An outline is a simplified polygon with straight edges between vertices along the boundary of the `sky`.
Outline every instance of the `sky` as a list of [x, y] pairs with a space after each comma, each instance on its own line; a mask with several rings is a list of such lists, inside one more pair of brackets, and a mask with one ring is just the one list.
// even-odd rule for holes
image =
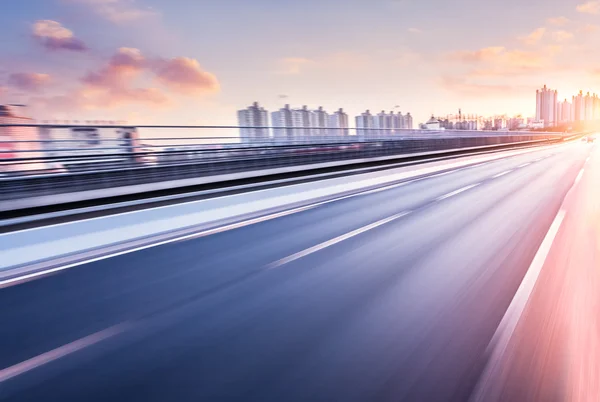
[[0, 44], [0, 103], [27, 104], [26, 113], [37, 120], [122, 120], [134, 124], [236, 125], [236, 111], [257, 101], [271, 112], [285, 105], [323, 107], [330, 111], [343, 107], [352, 117], [368, 109], [374, 112], [393, 110], [412, 113], [417, 123], [427, 120], [431, 114], [443, 116], [462, 110], [464, 114], [492, 115], [501, 114], [531, 116], [535, 113], [535, 90], [545, 84], [559, 91], [559, 98], [569, 98], [579, 91], [600, 91], [600, 52], [596, 49], [600, 36], [600, 0], [301, 0], [1, 0], [0, 25], [3, 29]]

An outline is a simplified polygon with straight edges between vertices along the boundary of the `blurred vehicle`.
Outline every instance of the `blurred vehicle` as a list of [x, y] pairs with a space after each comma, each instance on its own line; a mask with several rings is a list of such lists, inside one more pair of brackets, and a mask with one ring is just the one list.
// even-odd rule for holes
[[587, 143], [593, 143], [595, 141], [595, 137], [591, 136], [588, 136], [587, 139]]

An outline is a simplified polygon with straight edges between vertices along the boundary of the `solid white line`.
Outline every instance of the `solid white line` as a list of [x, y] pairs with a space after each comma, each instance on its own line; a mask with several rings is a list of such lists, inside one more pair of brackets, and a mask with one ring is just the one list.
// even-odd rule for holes
[[[36, 272], [5, 280], [0, 281], [0, 289], [6, 287], [34, 279], [39, 277], [69, 269], [79, 266], [147, 249], [184, 240], [207, 236], [242, 227], [282, 217], [311, 209], [329, 202], [333, 202], [333, 200], [329, 200], [310, 205], [251, 219], [223, 226], [217, 228], [209, 229], [145, 245], [93, 258], [62, 266]], [[10, 273], [9, 269], [6, 273]], [[351, 196], [341, 197], [346, 198]]]
[[583, 176], [585, 169], [581, 169], [581, 170], [575, 180], [575, 184], [579, 183]]
[[494, 176], [492, 177], [494, 178], [498, 178], [508, 174], [512, 172], [514, 170], [507, 170], [509, 171], [505, 171]]
[[125, 331], [132, 325], [129, 324], [119, 324], [75, 341], [45, 353], [39, 355], [10, 367], [0, 370], [0, 383], [20, 375], [61, 358], [107, 339]]
[[527, 162], [527, 163], [522, 164], [518, 166], [518, 168], [522, 168], [527, 166], [531, 164], [531, 162]]
[[501, 362], [510, 340], [515, 330], [519, 320], [532, 293], [542, 268], [543, 267], [566, 214], [565, 210], [561, 209], [558, 213], [553, 222], [534, 258], [508, 308], [490, 342], [488, 346], [487, 351], [490, 355], [488, 363], [481, 377], [472, 401], [484, 401], [486, 396], [484, 394], [488, 384], [496, 378], [496, 372], [500, 367]]
[[436, 201], [441, 201], [459, 194], [461, 193], [469, 190], [480, 185], [480, 183], [477, 183], [472, 185], [466, 186], [462, 188], [437, 198]]
[[588, 163], [589, 162], [591, 157], [589, 155], [586, 159], [586, 163]]
[[393, 221], [401, 218], [411, 213], [410, 211], [405, 211], [360, 228], [309, 248], [279, 260], [267, 265], [266, 269], [271, 269], [276, 268], [294, 261], [346, 240]]

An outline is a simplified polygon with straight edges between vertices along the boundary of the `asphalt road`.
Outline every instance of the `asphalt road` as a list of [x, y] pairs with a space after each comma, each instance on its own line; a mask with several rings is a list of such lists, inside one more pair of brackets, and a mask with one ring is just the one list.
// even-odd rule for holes
[[488, 364], [488, 346], [573, 183], [590, 155], [598, 154], [597, 146], [575, 143], [498, 160], [328, 204], [310, 210], [205, 237], [164, 245], [88, 264], [47, 277], [0, 290], [0, 399], [19, 401], [468, 401]]

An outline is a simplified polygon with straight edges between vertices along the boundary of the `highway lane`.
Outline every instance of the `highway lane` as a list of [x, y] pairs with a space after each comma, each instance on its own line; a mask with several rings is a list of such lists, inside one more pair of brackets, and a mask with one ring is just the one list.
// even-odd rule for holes
[[[370, 400], [465, 400], [471, 393], [485, 364], [484, 352], [563, 199], [592, 148], [579, 144], [508, 158], [325, 205], [304, 212], [215, 235], [158, 247], [93, 263], [32, 282], [0, 290], [1, 315], [0, 342], [3, 346], [0, 377], [0, 397], [15, 400]], [[103, 339], [106, 328], [113, 328], [109, 339]]]
[[480, 389], [481, 400], [488, 402], [507, 400], [550, 401], [600, 401], [600, 321], [598, 317], [600, 302], [600, 199], [600, 148], [596, 145], [592, 154], [586, 161], [576, 179], [576, 183], [565, 200], [561, 209], [564, 217], [542, 268], [535, 288], [511, 339], [504, 353], [495, 356], [489, 372], [497, 380]]

